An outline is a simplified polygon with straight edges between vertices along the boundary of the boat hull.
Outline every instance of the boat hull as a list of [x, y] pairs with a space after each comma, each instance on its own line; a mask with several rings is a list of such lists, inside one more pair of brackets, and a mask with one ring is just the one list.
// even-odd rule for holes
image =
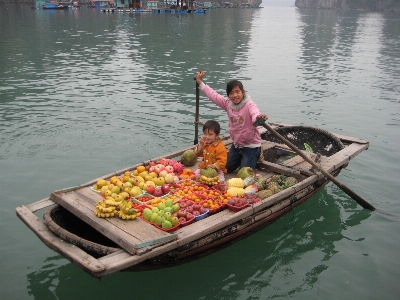
[[[274, 221], [313, 195], [330, 182], [298, 156], [293, 157], [285, 155], [290, 153], [290, 149], [272, 140], [264, 130], [263, 135], [263, 154], [258, 165], [257, 173], [267, 179], [278, 173], [296, 177], [298, 183], [240, 211], [234, 212], [226, 209], [188, 226], [180, 228], [172, 233], [161, 232], [142, 220], [126, 221], [110, 218], [106, 220], [95, 217], [93, 213], [93, 204], [99, 196], [89, 188], [99, 179], [93, 180], [81, 186], [54, 192], [50, 197], [27, 206], [19, 206], [16, 210], [19, 217], [45, 244], [93, 276], [99, 278], [118, 271], [127, 270], [139, 270], [154, 265], [158, 267], [181, 263], [233, 242]], [[323, 154], [320, 165], [333, 176], [337, 176], [352, 158], [368, 148], [369, 142], [360, 139], [338, 135], [332, 137], [325, 132], [318, 132], [319, 137], [308, 133], [309, 129], [303, 128], [304, 133], [314, 150], [321, 148], [334, 150]], [[275, 128], [295, 139], [297, 129], [287, 124], [275, 124]], [[92, 239], [95, 234], [91, 233], [84, 237], [82, 230], [84, 226], [99, 233], [102, 239]], [[51, 206], [50, 210], [46, 211], [43, 223], [33, 212]], [[106, 178], [131, 170], [149, 161], [100, 177]], [[81, 222], [76, 230], [64, 224], [69, 220], [76, 224], [71, 215]], [[169, 158], [179, 157], [188, 148], [163, 156]], [[62, 211], [67, 211], [70, 215], [63, 220], [58, 220]], [[286, 160], [280, 160], [279, 151], [284, 152], [283, 157], [290, 157]], [[228, 148], [231, 143], [230, 139], [223, 139]], [[309, 152], [310, 157], [316, 159], [318, 155]], [[235, 174], [227, 174], [228, 177]]]

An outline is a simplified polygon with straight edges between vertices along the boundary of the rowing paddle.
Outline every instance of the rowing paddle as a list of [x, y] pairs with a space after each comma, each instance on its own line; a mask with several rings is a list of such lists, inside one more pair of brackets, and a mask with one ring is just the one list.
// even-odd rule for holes
[[293, 144], [282, 136], [271, 127], [270, 125], [266, 124], [264, 119], [260, 118], [252, 125], [257, 126], [262, 126], [265, 128], [276, 137], [278, 138], [304, 159], [306, 161], [311, 164], [314, 168], [318, 170], [326, 177], [353, 199], [361, 206], [366, 209], [373, 211], [375, 210], [375, 207], [370, 204], [350, 189], [322, 168], [316, 163], [307, 156], [301, 151]]
[[[196, 83], [196, 105], [195, 122], [195, 130], [194, 145], [197, 145], [198, 143], [198, 134], [199, 116], [199, 85], [196, 80]], [[196, 77], [193, 78], [195, 81], [196, 79]]]

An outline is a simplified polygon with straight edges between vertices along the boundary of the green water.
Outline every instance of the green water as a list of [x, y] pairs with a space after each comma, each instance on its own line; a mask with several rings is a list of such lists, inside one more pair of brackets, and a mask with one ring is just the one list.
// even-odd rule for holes
[[[280, 299], [396, 299], [400, 298], [399, 277], [399, 222], [377, 213], [364, 210], [332, 183], [276, 222], [229, 247], [190, 263], [156, 271], [115, 273], [98, 281], [47, 247], [16, 217], [15, 208], [47, 197], [52, 191], [80, 184], [109, 173], [192, 144], [194, 138], [195, 84], [192, 78], [198, 69], [206, 70], [205, 82], [223, 93], [226, 81], [235, 78], [243, 81], [245, 88], [271, 122], [277, 121], [317, 127], [370, 141], [370, 148], [357, 156], [339, 176], [341, 181], [377, 208], [400, 216], [399, 196], [400, 54], [400, 14], [320, 10], [298, 10], [289, 2], [267, 1], [263, 8], [254, 10], [224, 9], [211, 10], [204, 14], [144, 14], [104, 13], [89, 8], [61, 11], [32, 10], [29, 6], [0, 6], [0, 275], [0, 299]], [[227, 133], [227, 119], [224, 113], [201, 96], [200, 120], [217, 119]]]

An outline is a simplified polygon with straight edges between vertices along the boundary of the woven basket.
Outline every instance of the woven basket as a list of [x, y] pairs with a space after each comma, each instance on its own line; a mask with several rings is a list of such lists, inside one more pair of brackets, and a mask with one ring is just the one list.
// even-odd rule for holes
[[67, 210], [59, 205], [55, 205], [47, 210], [44, 214], [44, 222], [52, 232], [64, 240], [84, 250], [95, 257], [99, 257], [113, 253], [121, 249], [119, 246]]
[[[344, 144], [335, 136], [327, 131], [317, 128], [302, 126], [291, 126], [287, 127], [279, 127], [274, 130], [277, 132], [296, 146], [299, 150], [306, 150], [304, 143], [310, 145], [314, 153], [318, 153], [324, 156], [330, 156], [345, 148]], [[283, 142], [279, 139], [268, 132], [262, 134], [262, 139], [276, 143], [283, 144]]]

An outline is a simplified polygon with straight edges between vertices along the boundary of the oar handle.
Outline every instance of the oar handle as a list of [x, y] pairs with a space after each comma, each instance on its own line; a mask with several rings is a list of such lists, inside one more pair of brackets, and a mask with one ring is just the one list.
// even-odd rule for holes
[[375, 208], [370, 204], [350, 189], [338, 180], [333, 176], [327, 172], [316, 163], [307, 156], [301, 151], [293, 144], [273, 129], [270, 125], [266, 124], [264, 120], [260, 118], [252, 125], [257, 126], [262, 126], [270, 132], [276, 137], [282, 141], [306, 161], [311, 164], [314, 168], [318, 170], [326, 177], [335, 184], [360, 205], [364, 208], [371, 210], [375, 210]]
[[[197, 145], [198, 143], [198, 134], [199, 116], [199, 85], [196, 80], [196, 83], [196, 104], [195, 121], [195, 130], [194, 145]], [[195, 81], [196, 79], [196, 77], [193, 78]]]

